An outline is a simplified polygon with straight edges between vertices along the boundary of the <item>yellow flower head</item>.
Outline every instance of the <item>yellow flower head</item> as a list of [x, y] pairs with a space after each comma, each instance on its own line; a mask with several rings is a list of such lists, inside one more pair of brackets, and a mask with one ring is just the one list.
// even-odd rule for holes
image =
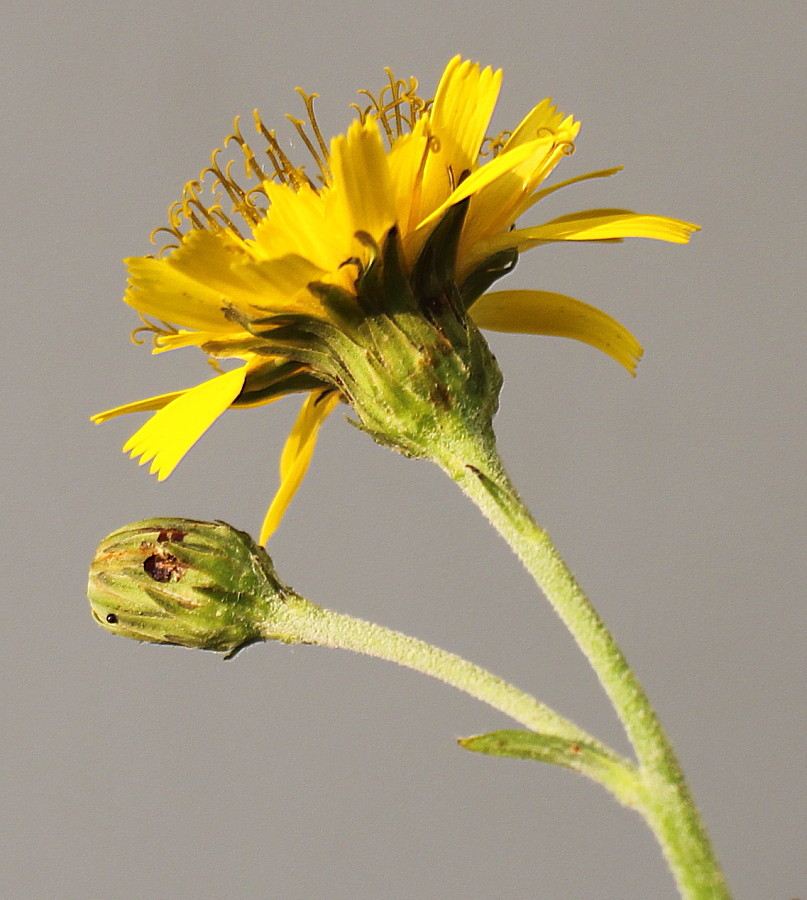
[[[332, 324], [342, 322], [325, 299], [330, 291], [355, 303], [360, 316], [359, 284], [389, 236], [394, 233], [403, 270], [411, 273], [434, 245], [437, 231], [455, 209], [463, 209], [452, 245], [451, 274], [464, 307], [476, 326], [494, 330], [571, 337], [604, 351], [633, 373], [642, 348], [626, 329], [603, 312], [565, 295], [529, 290], [485, 292], [495, 279], [509, 271], [522, 251], [554, 241], [618, 241], [626, 237], [647, 237], [685, 244], [697, 225], [621, 209], [592, 209], [517, 229], [516, 220], [546, 195], [575, 182], [615, 174], [616, 168], [586, 174], [546, 188], [541, 186], [556, 164], [573, 150], [580, 124], [545, 100], [534, 107], [511, 133], [486, 136], [501, 84], [501, 73], [455, 56], [446, 67], [432, 101], [420, 99], [416, 80], [400, 81], [392, 77], [378, 95], [362, 92], [367, 101], [345, 133], [326, 144], [314, 117], [313, 96], [301, 93], [309, 122], [289, 117], [313, 162], [313, 167], [295, 166], [256, 113], [256, 129], [264, 145], [259, 156], [242, 135], [238, 121], [224, 148], [235, 147], [236, 158], [222, 164], [219, 149], [198, 179], [188, 183], [169, 213], [169, 243], [159, 257], [128, 258], [129, 286], [124, 299], [141, 315], [145, 331], [153, 333], [154, 353], [189, 346], [201, 348], [220, 373], [195, 387], [146, 399], [94, 415], [96, 423], [129, 412], [156, 412], [123, 446], [164, 480], [196, 441], [227, 408], [265, 405], [296, 391], [307, 395], [280, 460], [280, 486], [266, 517], [260, 539], [263, 543], [278, 525], [310, 462], [320, 425], [344, 396], [333, 379], [326, 379], [303, 348], [299, 354], [268, 350], [267, 335], [299, 315]], [[217, 359], [237, 359], [241, 365], [226, 372], [218, 368]], [[245, 177], [233, 172], [240, 158]], [[269, 323], [261, 332], [250, 322]]]

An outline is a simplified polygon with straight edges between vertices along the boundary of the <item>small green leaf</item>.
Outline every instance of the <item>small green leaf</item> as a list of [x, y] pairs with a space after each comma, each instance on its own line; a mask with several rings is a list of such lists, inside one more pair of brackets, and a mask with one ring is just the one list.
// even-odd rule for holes
[[564, 765], [574, 764], [584, 752], [591, 755], [591, 748], [562, 738], [533, 732], [516, 730], [501, 730], [495, 732], [459, 739], [460, 746], [471, 751], [494, 756], [528, 759]]
[[590, 744], [555, 736], [520, 730], [502, 730], [458, 740], [459, 745], [467, 750], [493, 756], [535, 760], [562, 766], [578, 772], [608, 787], [626, 805], [631, 806], [637, 783], [636, 771], [628, 762], [613, 756]]

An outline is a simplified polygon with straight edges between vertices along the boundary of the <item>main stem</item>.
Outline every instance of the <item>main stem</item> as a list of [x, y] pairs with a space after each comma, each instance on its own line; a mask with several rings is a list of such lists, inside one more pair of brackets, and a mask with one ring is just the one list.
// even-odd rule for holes
[[493, 439], [463, 435], [451, 442], [451, 446], [435, 454], [434, 459], [476, 504], [519, 557], [575, 639], [594, 670], [619, 717], [635, 751], [645, 789], [645, 801], [639, 809], [657, 837], [684, 898], [730, 898], [728, 888], [672, 748], [645, 693], [616, 642], [558, 552], [548, 534], [532, 518], [505, 471]]

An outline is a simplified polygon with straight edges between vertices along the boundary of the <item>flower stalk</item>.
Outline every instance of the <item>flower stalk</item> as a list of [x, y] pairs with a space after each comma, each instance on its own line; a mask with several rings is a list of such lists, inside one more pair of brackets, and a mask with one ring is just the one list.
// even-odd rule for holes
[[637, 807], [655, 833], [684, 898], [729, 898], [728, 888], [675, 753], [646, 694], [613, 637], [555, 547], [549, 535], [535, 521], [507, 475], [491, 432], [467, 435], [462, 452], [456, 452], [460, 437], [454, 434], [448, 453], [436, 442], [432, 459], [452, 478], [483, 513], [523, 563], [569, 631], [596, 674], [620, 720], [637, 756], [643, 796]]
[[344, 649], [398, 664], [439, 680], [483, 702], [544, 737], [554, 738], [572, 759], [561, 763], [600, 783], [625, 806], [637, 809], [644, 787], [635, 766], [573, 723], [530, 695], [488, 671], [461, 657], [418, 639], [376, 624], [318, 606], [296, 595], [279, 608], [275, 607], [266, 618], [263, 633], [266, 639]]
[[[324, 325], [304, 316], [290, 317], [284, 328], [258, 320], [243, 324], [264, 340], [278, 342], [271, 351], [304, 353], [319, 376], [347, 398], [364, 428], [378, 441], [408, 455], [435, 461], [471, 498], [517, 554], [569, 630], [598, 677], [624, 727], [638, 760], [644, 799], [636, 805], [655, 832], [684, 897], [727, 897], [727, 888], [675, 754], [644, 691], [614, 639], [546, 533], [533, 519], [506, 473], [497, 449], [492, 423], [502, 381], [499, 368], [483, 337], [465, 312], [462, 284], [458, 284], [454, 252], [465, 212], [461, 204], [446, 215], [425, 246], [414, 272], [408, 276], [402, 263], [398, 235], [393, 228], [355, 284], [365, 318], [351, 328]], [[344, 299], [334, 288], [322, 288], [322, 301], [335, 313]]]

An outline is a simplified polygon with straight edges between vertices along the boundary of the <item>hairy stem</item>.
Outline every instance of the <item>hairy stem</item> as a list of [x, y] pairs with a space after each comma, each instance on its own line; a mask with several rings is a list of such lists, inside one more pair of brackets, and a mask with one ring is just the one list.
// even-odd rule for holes
[[556, 549], [549, 535], [537, 524], [521, 500], [504, 469], [492, 438], [453, 435], [445, 450], [438, 449], [433, 458], [472, 499], [521, 560], [569, 630], [595, 672], [620, 719], [637, 756], [643, 788], [639, 810], [656, 835], [684, 898], [729, 898], [728, 889], [700, 817], [671, 746], [644, 691], [614, 639]]
[[586, 732], [533, 697], [488, 671], [456, 655], [417, 639], [376, 624], [320, 607], [295, 594], [289, 594], [283, 607], [273, 603], [263, 630], [265, 638], [349, 650], [396, 663], [435, 678], [468, 694], [509, 716], [532, 731], [557, 738], [575, 747], [585, 747], [587, 752], [580, 757], [576, 770], [607, 787], [623, 805], [635, 807], [642, 788], [635, 766]]

